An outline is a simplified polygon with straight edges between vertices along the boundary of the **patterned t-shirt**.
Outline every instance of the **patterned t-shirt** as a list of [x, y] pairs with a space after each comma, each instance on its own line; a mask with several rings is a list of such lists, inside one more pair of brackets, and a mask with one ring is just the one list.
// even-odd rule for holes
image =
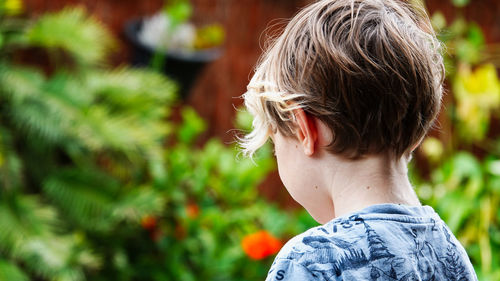
[[433, 280], [477, 280], [476, 274], [464, 249], [435, 211], [429, 206], [408, 206], [393, 204], [382, 204], [371, 206], [359, 211], [332, 220], [324, 225], [313, 228], [291, 239], [279, 252], [269, 271], [266, 281], [293, 280], [301, 281], [316, 280]]

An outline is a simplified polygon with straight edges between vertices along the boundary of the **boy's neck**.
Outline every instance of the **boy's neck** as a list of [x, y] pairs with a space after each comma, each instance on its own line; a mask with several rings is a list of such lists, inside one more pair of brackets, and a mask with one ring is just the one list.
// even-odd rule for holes
[[332, 218], [341, 216], [364, 208], [375, 204], [390, 203], [418, 206], [421, 205], [409, 181], [407, 174], [407, 160], [404, 158], [398, 161], [392, 159], [386, 155], [371, 155], [359, 160], [352, 160], [342, 159], [334, 156], [330, 157], [326, 156], [323, 160], [328, 162], [321, 166], [325, 168], [323, 175], [326, 175], [323, 179], [333, 202], [334, 213]]

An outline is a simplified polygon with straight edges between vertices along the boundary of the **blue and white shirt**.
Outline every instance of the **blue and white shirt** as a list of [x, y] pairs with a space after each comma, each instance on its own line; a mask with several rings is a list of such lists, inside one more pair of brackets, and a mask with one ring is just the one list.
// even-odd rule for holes
[[359, 211], [332, 220], [324, 225], [313, 228], [291, 239], [279, 252], [269, 271], [266, 281], [295, 280], [299, 281], [318, 280], [408, 280], [477, 280], [476, 274], [464, 249], [435, 211], [429, 206], [406, 206], [394, 204], [382, 204], [371, 206]]

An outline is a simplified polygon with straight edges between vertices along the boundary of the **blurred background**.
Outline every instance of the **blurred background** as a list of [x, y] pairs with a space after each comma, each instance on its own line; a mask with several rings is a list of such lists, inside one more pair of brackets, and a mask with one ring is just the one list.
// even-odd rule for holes
[[[236, 134], [250, 130], [251, 117], [241, 109], [241, 98], [267, 37], [278, 33], [287, 20], [311, 0], [147, 0], [0, 0], [0, 280], [264, 280], [275, 254], [288, 239], [316, 225], [313, 219], [290, 198], [279, 179], [269, 145], [261, 148], [254, 162], [239, 156], [234, 142]], [[500, 84], [498, 72], [500, 65], [500, 2], [493, 0], [414, 1], [427, 8], [440, 39], [444, 42], [447, 77], [443, 109], [436, 127], [415, 154], [411, 167], [411, 180], [422, 202], [435, 208], [466, 248], [480, 280], [500, 280]]]

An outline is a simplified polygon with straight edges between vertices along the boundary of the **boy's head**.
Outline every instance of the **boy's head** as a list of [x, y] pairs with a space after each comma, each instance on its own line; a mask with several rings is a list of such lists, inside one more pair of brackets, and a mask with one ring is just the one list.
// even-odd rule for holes
[[246, 108], [254, 115], [253, 131], [241, 140], [244, 152], [251, 155], [266, 142], [272, 132], [278, 131], [285, 136], [292, 137], [296, 128], [294, 110], [301, 107], [305, 113], [322, 121], [331, 131], [333, 138], [327, 148], [329, 152], [351, 158], [357, 158], [364, 155], [388, 152], [396, 158], [408, 155], [424, 136], [432, 124], [440, 108], [444, 70], [439, 43], [434, 34], [428, 18], [424, 12], [403, 2], [392, 0], [322, 0], [309, 5], [292, 18], [280, 36], [274, 40], [262, 57], [244, 95]]

